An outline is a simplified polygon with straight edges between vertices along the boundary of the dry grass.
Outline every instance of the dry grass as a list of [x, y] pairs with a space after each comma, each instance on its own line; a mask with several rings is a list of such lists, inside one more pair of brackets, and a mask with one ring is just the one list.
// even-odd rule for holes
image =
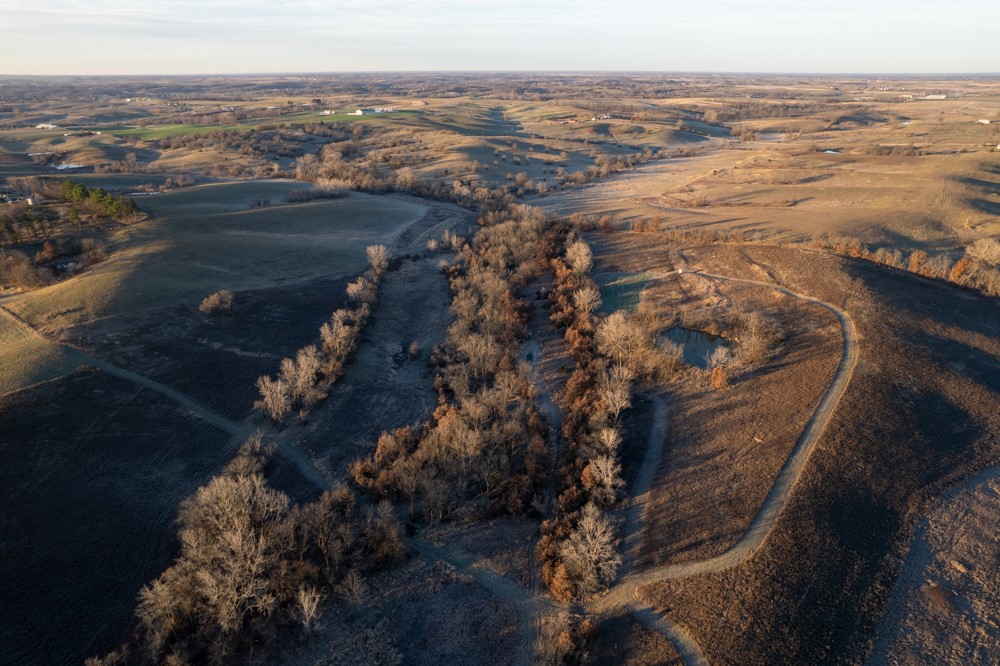
[[0, 312], [0, 391], [1, 396], [72, 372], [78, 366], [58, 346], [50, 344], [41, 340], [5, 314]]
[[538, 199], [535, 203], [558, 214], [611, 215], [624, 222], [661, 218], [664, 227], [706, 231], [734, 231], [754, 237], [805, 242], [823, 233], [856, 237], [866, 244], [952, 250], [981, 235], [1000, 231], [999, 218], [984, 211], [984, 203], [997, 200], [992, 191], [1000, 191], [996, 177], [984, 169], [987, 158], [981, 154], [911, 157], [875, 157], [804, 152], [802, 145], [749, 147], [737, 145], [698, 157], [648, 164], [616, 177]]
[[812, 294], [849, 311], [859, 329], [861, 352], [858, 368], [837, 411], [770, 538], [752, 559], [733, 569], [693, 579], [656, 584], [643, 593], [683, 626], [698, 627], [695, 637], [711, 661], [747, 663], [814, 663], [831, 660], [860, 661], [867, 655], [917, 518], [924, 513], [930, 499], [951, 485], [1000, 460], [1000, 449], [993, 434], [1000, 426], [996, 405], [1000, 399], [1000, 327], [992, 313], [996, 303], [951, 288], [857, 262], [774, 248], [721, 246], [685, 251], [691, 266], [710, 266], [725, 274], [761, 279], [760, 270], [797, 291]]
[[996, 564], [1000, 559], [1000, 546], [995, 533], [1000, 517], [1000, 480], [994, 472], [960, 487], [937, 503], [921, 526], [912, 544], [873, 650], [871, 663], [875, 666], [924, 662], [955, 665], [1000, 662], [1000, 590], [996, 577]]

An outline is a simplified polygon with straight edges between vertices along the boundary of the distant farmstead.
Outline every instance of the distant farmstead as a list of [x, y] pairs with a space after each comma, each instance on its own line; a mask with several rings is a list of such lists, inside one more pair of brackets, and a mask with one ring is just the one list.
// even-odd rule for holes
[[378, 107], [376, 108], [358, 108], [353, 112], [349, 115], [368, 115], [373, 114], [393, 112], [395, 108], [391, 107]]
[[51, 130], [55, 129], [59, 129], [59, 126], [54, 124], [48, 123], [40, 123], [35, 126], [36, 129]]

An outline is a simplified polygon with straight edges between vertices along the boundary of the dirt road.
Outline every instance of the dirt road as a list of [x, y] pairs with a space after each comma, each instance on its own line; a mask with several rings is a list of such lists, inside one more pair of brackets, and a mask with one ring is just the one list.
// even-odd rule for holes
[[[779, 472], [767, 497], [748, 528], [734, 545], [721, 555], [705, 560], [660, 566], [640, 573], [627, 574], [606, 594], [576, 610], [600, 616], [625, 609], [646, 626], [662, 634], [676, 646], [685, 664], [698, 665], [707, 663], [698, 645], [683, 628], [672, 623], [642, 601], [639, 592], [642, 587], [663, 580], [674, 580], [720, 571], [743, 563], [762, 545], [773, 528], [820, 437], [831, 418], [852, 377], [858, 358], [857, 336], [853, 322], [847, 314], [831, 304], [769, 283], [691, 271], [687, 276], [749, 284], [775, 290], [787, 295], [817, 304], [831, 311], [840, 321], [844, 341], [842, 358], [832, 381], [787, 460]], [[532, 591], [528, 591], [484, 566], [474, 557], [418, 539], [408, 538], [408, 546], [424, 558], [446, 562], [513, 606], [517, 612], [519, 638], [514, 664], [532, 663], [534, 638], [541, 614], [569, 610]], [[647, 443], [647, 450], [633, 489], [633, 499], [628, 512], [624, 533], [626, 554], [631, 553], [642, 522], [642, 514], [661, 454], [666, 428], [666, 405], [661, 396], [654, 399], [654, 421]], [[245, 436], [249, 431], [247, 426], [232, 422], [189, 397], [147, 377], [100, 359], [74, 347], [60, 345], [79, 362], [153, 390], [175, 402], [210, 424], [235, 436]], [[306, 480], [321, 489], [330, 488], [330, 483], [290, 438], [278, 436], [274, 439], [280, 453], [296, 466]], [[8, 310], [0, 306], [0, 311], [50, 344], [55, 344]]]
[[[832, 381], [792, 451], [779, 472], [769, 493], [754, 519], [735, 544], [722, 554], [705, 560], [663, 565], [640, 573], [627, 574], [605, 595], [585, 606], [590, 613], [605, 614], [617, 609], [626, 608], [638, 619], [673, 642], [688, 665], [706, 663], [696, 643], [678, 626], [663, 618], [653, 622], [647, 605], [642, 602], [638, 592], [642, 587], [663, 580], [674, 580], [721, 571], [742, 563], [761, 547], [773, 528], [820, 437], [831, 418], [853, 375], [858, 359], [857, 335], [853, 321], [847, 314], [832, 304], [769, 283], [691, 271], [688, 276], [749, 284], [775, 290], [789, 296], [817, 304], [831, 311], [839, 319], [844, 342], [841, 360]], [[657, 408], [646, 455], [636, 483], [636, 492], [647, 492], [658, 461], [665, 428], [665, 408]], [[625, 531], [627, 553], [630, 541], [641, 522], [630, 512]]]

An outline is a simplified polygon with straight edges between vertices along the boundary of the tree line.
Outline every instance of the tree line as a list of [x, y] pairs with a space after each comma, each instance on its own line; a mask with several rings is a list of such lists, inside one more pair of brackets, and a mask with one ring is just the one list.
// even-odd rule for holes
[[363, 274], [347, 285], [346, 294], [351, 307], [337, 309], [320, 328], [320, 345], [311, 344], [299, 349], [295, 357], [282, 359], [278, 376], [263, 375], [256, 380], [260, 398], [253, 407], [267, 414], [275, 424], [282, 424], [296, 409], [302, 419], [309, 409], [327, 396], [331, 386], [339, 378], [348, 359], [358, 343], [360, 332], [369, 319], [381, 280], [389, 265], [389, 251], [382, 245], [373, 245], [366, 249], [369, 266]]

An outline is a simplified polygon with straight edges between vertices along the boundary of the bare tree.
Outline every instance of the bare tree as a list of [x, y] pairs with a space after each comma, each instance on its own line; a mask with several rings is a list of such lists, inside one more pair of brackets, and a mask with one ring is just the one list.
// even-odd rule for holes
[[298, 351], [295, 359], [286, 358], [281, 362], [280, 379], [288, 388], [290, 401], [306, 406], [311, 406], [319, 400], [320, 394], [316, 387], [318, 375], [322, 362], [319, 352], [315, 345], [308, 345]]
[[588, 597], [613, 581], [622, 559], [617, 550], [618, 539], [610, 522], [594, 504], [588, 503], [584, 508], [577, 526], [560, 548], [561, 557], [568, 573], [575, 584], [578, 598]]
[[588, 285], [577, 290], [573, 295], [574, 304], [577, 310], [586, 316], [593, 314], [601, 304], [601, 300], [600, 291], [595, 287]]
[[623, 312], [617, 311], [610, 315], [598, 325], [595, 336], [595, 341], [601, 354], [613, 360], [617, 366], [632, 370], [636, 368], [638, 358], [643, 348], [643, 332], [636, 326], [631, 323]]
[[567, 247], [566, 254], [566, 260], [574, 272], [579, 275], [586, 274], [592, 266], [592, 253], [589, 246], [586, 242], [579, 240]]
[[273, 379], [269, 376], [265, 375], [258, 378], [257, 385], [261, 396], [260, 400], [256, 401], [254, 407], [266, 412], [275, 423], [282, 423], [291, 411], [292, 403], [288, 386], [280, 379]]
[[301, 586], [298, 590], [296, 597], [296, 614], [305, 629], [309, 630], [313, 628], [320, 615], [320, 603], [322, 600], [322, 594], [314, 587]]
[[621, 412], [631, 407], [631, 384], [628, 370], [621, 366], [613, 366], [610, 371], [602, 375], [599, 391], [600, 399], [615, 422], [619, 419]]
[[346, 291], [349, 301], [356, 303], [370, 303], [374, 301], [375, 297], [375, 285], [363, 275], [347, 285]]
[[616, 502], [618, 490], [624, 483], [621, 477], [621, 467], [615, 458], [607, 455], [600, 455], [591, 460], [583, 472], [583, 482], [590, 492], [592, 497], [601, 505], [605, 507], [610, 507]]
[[388, 249], [383, 245], [373, 245], [366, 248], [366, 254], [370, 265], [375, 276], [380, 276], [384, 273], [388, 266]]

